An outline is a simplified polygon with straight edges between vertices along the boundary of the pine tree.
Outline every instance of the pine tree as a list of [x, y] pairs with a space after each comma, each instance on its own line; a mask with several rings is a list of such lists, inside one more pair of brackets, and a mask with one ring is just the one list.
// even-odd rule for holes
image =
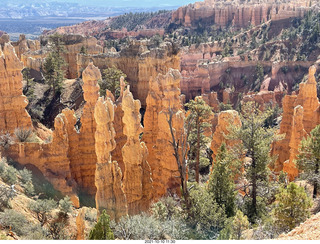
[[243, 152], [242, 156], [250, 159], [245, 166], [244, 176], [248, 183], [245, 186], [244, 193], [249, 189], [248, 196], [249, 198], [246, 203], [246, 214], [253, 224], [257, 219], [262, 217], [265, 208], [264, 204], [266, 200], [266, 196], [262, 193], [268, 188], [268, 179], [269, 173], [268, 164], [272, 162], [269, 152], [271, 143], [275, 140], [275, 130], [271, 128], [264, 128], [265, 121], [269, 116], [269, 111], [262, 112], [258, 109], [258, 105], [253, 102], [247, 102], [242, 107], [242, 112], [241, 116], [242, 126], [240, 127], [231, 128], [231, 133], [230, 138], [243, 141], [238, 146], [242, 147]]
[[320, 124], [313, 129], [308, 137], [303, 139], [301, 143], [300, 152], [298, 156], [297, 163], [298, 168], [302, 171], [301, 178], [306, 180], [314, 186], [313, 194], [313, 198], [316, 198], [318, 193], [320, 181]]
[[89, 240], [114, 240], [114, 235], [110, 227], [110, 217], [106, 212], [104, 209], [98, 220], [96, 224], [90, 232], [89, 236]]
[[217, 155], [213, 166], [213, 170], [209, 182], [208, 187], [208, 191], [213, 195], [214, 199], [220, 207], [224, 207], [227, 217], [232, 217], [235, 213], [235, 198], [236, 194], [234, 180], [234, 173], [232, 169], [236, 168], [235, 164], [237, 160], [234, 159], [227, 150], [225, 143], [223, 143], [220, 148]]
[[61, 92], [64, 79], [64, 71], [63, 69], [66, 64], [64, 59], [61, 55], [66, 52], [64, 47], [63, 45], [62, 36], [58, 34], [55, 34], [49, 37], [49, 44], [50, 50], [51, 50], [49, 54], [46, 58], [45, 62], [43, 65], [44, 76], [46, 81], [50, 86], [53, 90], [54, 97], [56, 94], [56, 92]]
[[[106, 69], [103, 72], [102, 80], [99, 81], [100, 90], [100, 94], [101, 96], [105, 96], [107, 88], [115, 97], [116, 98], [118, 98], [120, 94], [120, 78], [124, 76], [124, 80], [127, 76], [122, 71], [113, 66]], [[125, 83], [127, 82], [125, 81], [124, 81]]]
[[82, 46], [80, 50], [80, 54], [85, 54], [86, 55], [87, 54], [87, 50], [85, 46]]
[[300, 223], [304, 221], [309, 217], [310, 213], [309, 209], [312, 205], [312, 201], [307, 195], [303, 188], [296, 185], [296, 184], [292, 182], [285, 188], [280, 188], [280, 193], [276, 195], [276, 200], [274, 204], [273, 215], [275, 219], [275, 223], [278, 228], [282, 231], [289, 231], [295, 227]]
[[189, 159], [195, 162], [195, 179], [199, 184], [199, 170], [200, 164], [205, 166], [209, 164], [209, 158], [202, 154], [206, 151], [207, 145], [210, 140], [211, 139], [204, 135], [204, 130], [212, 125], [207, 122], [212, 114], [211, 107], [207, 105], [200, 95], [193, 100], [190, 100], [185, 106], [189, 109], [190, 113], [186, 119], [192, 121], [192, 129], [190, 134], [188, 138], [188, 142], [190, 146]]

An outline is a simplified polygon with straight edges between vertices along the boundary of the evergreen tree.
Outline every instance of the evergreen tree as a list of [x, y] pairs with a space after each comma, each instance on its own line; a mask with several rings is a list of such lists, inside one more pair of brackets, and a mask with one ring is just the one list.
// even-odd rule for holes
[[201, 239], [216, 239], [221, 229], [223, 229], [226, 218], [225, 214], [224, 209], [219, 206], [215, 201], [211, 193], [204, 187], [199, 186], [196, 182], [194, 186], [190, 191], [191, 207], [189, 211], [189, 224], [195, 229], [196, 229]]
[[259, 63], [258, 63], [255, 69], [255, 80], [252, 84], [251, 86], [251, 90], [255, 91], [259, 91], [264, 78], [264, 71], [263, 66]]
[[[102, 80], [99, 81], [100, 90], [100, 94], [101, 96], [105, 96], [107, 88], [115, 97], [116, 98], [118, 98], [120, 94], [120, 78], [124, 76], [124, 80], [127, 76], [122, 71], [113, 66], [106, 69], [103, 72]], [[124, 81], [125, 83], [127, 82], [125, 81]]]
[[318, 193], [320, 181], [320, 124], [313, 129], [308, 137], [303, 139], [301, 143], [300, 152], [298, 156], [297, 163], [298, 168], [302, 171], [301, 178], [305, 179], [314, 186], [313, 194], [313, 198], [316, 198]]
[[249, 227], [249, 222], [247, 216], [246, 216], [239, 210], [237, 210], [236, 215], [233, 217], [228, 219], [224, 229], [220, 232], [219, 239], [220, 240], [231, 240], [233, 239], [240, 240], [242, 236], [244, 230], [248, 229]]
[[203, 153], [206, 152], [207, 145], [211, 139], [204, 135], [204, 130], [212, 125], [207, 122], [212, 114], [211, 107], [207, 105], [200, 95], [193, 100], [191, 100], [185, 105], [189, 110], [190, 114], [188, 115], [187, 120], [190, 120], [192, 124], [191, 123], [192, 128], [190, 134], [188, 138], [188, 142], [190, 146], [189, 156], [189, 160], [194, 161], [195, 163], [195, 179], [199, 184], [199, 170], [200, 164], [204, 166], [209, 165], [210, 161]]
[[80, 54], [85, 54], [86, 56], [87, 52], [87, 48], [86, 50], [85, 46], [82, 46], [80, 50]]
[[292, 182], [285, 188], [280, 188], [280, 193], [276, 195], [276, 200], [274, 204], [273, 215], [275, 219], [275, 223], [278, 228], [282, 231], [289, 231], [295, 227], [300, 223], [304, 221], [309, 217], [310, 213], [309, 209], [312, 205], [312, 201], [307, 195], [303, 188], [296, 185], [296, 184]]
[[65, 49], [63, 45], [62, 36], [58, 34], [53, 35], [49, 37], [49, 42], [50, 52], [48, 56], [47, 56], [44, 65], [43, 63], [43, 68], [44, 76], [46, 81], [50, 86], [53, 90], [53, 93], [55, 97], [56, 92], [61, 92], [64, 79], [64, 71], [63, 69], [66, 64], [64, 59], [62, 56], [63, 53], [65, 53]]
[[271, 128], [267, 128], [263, 127], [266, 119], [270, 116], [268, 111], [262, 112], [258, 109], [258, 105], [253, 102], [249, 102], [242, 105], [242, 111], [241, 116], [242, 126], [239, 127], [231, 128], [231, 133], [230, 138], [243, 141], [238, 146], [242, 147], [243, 155], [241, 156], [251, 159], [245, 164], [244, 176], [248, 183], [245, 186], [244, 192], [249, 191], [246, 195], [250, 198], [246, 200], [246, 214], [251, 222], [254, 223], [259, 218], [261, 218], [265, 209], [266, 196], [265, 191], [268, 187], [268, 179], [269, 173], [268, 164], [272, 162], [269, 152], [271, 143], [275, 140], [275, 130]]
[[90, 232], [89, 236], [89, 240], [114, 240], [114, 235], [110, 227], [110, 217], [106, 212], [104, 209], [98, 220], [96, 224]]
[[235, 164], [236, 160], [228, 153], [225, 143], [224, 142], [221, 146], [214, 162], [212, 174], [211, 174], [208, 186], [208, 191], [213, 195], [214, 199], [220, 207], [224, 207], [227, 217], [232, 217], [235, 213], [235, 198], [236, 194], [234, 180], [234, 174], [232, 170], [236, 168]]

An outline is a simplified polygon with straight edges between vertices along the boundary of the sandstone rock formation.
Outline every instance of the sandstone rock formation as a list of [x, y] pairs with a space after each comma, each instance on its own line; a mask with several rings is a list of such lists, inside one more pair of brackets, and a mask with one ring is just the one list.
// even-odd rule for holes
[[78, 138], [77, 153], [71, 159], [71, 167], [72, 175], [83, 191], [88, 193], [94, 197], [96, 191], [95, 182], [95, 174], [97, 158], [95, 151], [95, 138], [96, 124], [94, 116], [94, 112], [95, 106], [99, 97], [99, 91], [98, 80], [101, 79], [101, 75], [100, 70], [91, 63], [90, 63], [86, 69], [83, 73], [83, 82], [84, 100], [86, 101], [81, 118], [81, 124], [82, 124]]
[[272, 0], [267, 0], [263, 1], [257, 0], [253, 1], [233, 0], [222, 1], [214, 0], [206, 0], [203, 2], [198, 2], [180, 8], [172, 13], [172, 22], [179, 24], [181, 24], [186, 27], [196, 26], [197, 21], [202, 21], [202, 23], [215, 24], [217, 28], [224, 28], [231, 24], [238, 29], [247, 27], [251, 24], [258, 25], [271, 19], [276, 20], [286, 19], [294, 17], [302, 17], [309, 8], [310, 1], [306, 0], [301, 0], [297, 1], [293, 0], [288, 0], [284, 2], [275, 2]]
[[40, 42], [37, 40], [32, 40], [26, 39], [25, 35], [21, 34], [19, 37], [19, 39], [17, 42], [13, 42], [12, 44], [14, 47], [17, 55], [20, 60], [22, 56], [22, 54], [23, 54], [30, 51], [31, 52], [35, 51], [40, 49]]
[[[223, 100], [223, 88], [225, 84], [235, 88], [236, 93], [229, 94], [229, 99], [234, 104], [238, 98], [238, 92], [247, 93], [250, 87], [248, 86], [254, 81], [254, 75], [256, 71], [257, 61], [241, 60], [239, 56], [233, 57], [228, 57], [221, 59], [221, 54], [223, 45], [219, 46], [217, 42], [213, 43], [200, 44], [197, 48], [193, 45], [188, 48], [185, 47], [181, 52], [181, 61], [180, 68], [182, 77], [181, 82], [181, 92], [186, 95], [186, 100], [192, 99], [196, 96], [204, 94], [208, 94], [212, 91], [217, 91], [220, 102]], [[274, 91], [275, 99], [278, 104], [281, 104], [282, 94], [285, 90], [290, 93], [293, 86], [296, 82], [293, 76], [303, 76], [313, 62], [307, 61], [290, 61], [284, 62], [258, 61], [264, 67], [268, 82], [263, 82], [260, 95], [253, 100], [260, 100], [260, 102], [272, 99], [272, 94], [267, 95], [267, 91]], [[284, 67], [288, 68], [288, 73], [284, 74], [280, 69]], [[301, 70], [296, 70], [296, 67], [300, 67]]]
[[294, 163], [299, 149], [302, 138], [308, 135], [315, 126], [320, 123], [319, 119], [319, 106], [320, 104], [317, 97], [317, 84], [314, 75], [316, 71], [315, 65], [309, 68], [309, 75], [307, 83], [301, 83], [299, 89], [299, 94], [288, 95], [283, 98], [283, 114], [279, 134], [285, 134], [284, 139], [276, 142], [273, 145], [272, 154], [278, 156], [274, 169], [277, 173], [282, 170], [288, 173], [289, 180], [293, 180], [299, 174]]
[[117, 162], [112, 162], [110, 153], [115, 147], [114, 135], [115, 133], [113, 126], [114, 116], [114, 107], [110, 98], [107, 98], [105, 102], [101, 96], [96, 104], [94, 112], [94, 118], [96, 123], [95, 140], [95, 152], [97, 156], [97, 161], [95, 173], [95, 184], [97, 188], [96, 197], [96, 208], [100, 211], [105, 208], [111, 219], [119, 220], [122, 216], [127, 214], [127, 202], [122, 185], [122, 174], [121, 170], [118, 166]]
[[173, 154], [173, 149], [170, 144], [171, 136], [167, 119], [168, 108], [171, 108], [174, 114], [173, 117], [173, 127], [175, 130], [176, 136], [178, 139], [183, 132], [184, 116], [179, 96], [180, 96], [180, 82], [181, 76], [178, 70], [170, 69], [166, 75], [159, 74], [156, 79], [150, 79], [149, 91], [146, 103], [147, 103], [147, 107], [144, 121], [145, 129], [143, 138], [146, 143], [149, 152], [148, 161], [152, 169], [152, 173], [154, 192], [154, 200], [156, 200], [163, 196], [168, 192], [180, 194], [180, 185], [178, 167]]
[[80, 76], [83, 69], [92, 61], [94, 65], [102, 69], [114, 66], [124, 72], [127, 76], [126, 81], [127, 79], [134, 97], [140, 100], [143, 108], [146, 106], [146, 98], [148, 94], [149, 86], [149, 81], [152, 76], [154, 80], [159, 73], [164, 74], [168, 72], [169, 68], [180, 69], [180, 58], [172, 43], [168, 42], [161, 43], [159, 47], [155, 48], [147, 41], [132, 41], [129, 46], [123, 49], [119, 52], [108, 52], [104, 54], [96, 55], [78, 55], [77, 60], [78, 58], [78, 76]]
[[[86, 37], [79, 35], [62, 35], [62, 41], [64, 44], [65, 52], [62, 54], [67, 64], [65, 75], [65, 77], [69, 79], [73, 79], [78, 78], [77, 61], [78, 55], [93, 55], [103, 53], [103, 47], [99, 45], [97, 39], [93, 37]], [[33, 70], [40, 71], [42, 65], [45, 59], [49, 52], [49, 48], [45, 47], [40, 48], [37, 43], [33, 44], [28, 40], [24, 40], [23, 37], [20, 41], [15, 44], [17, 51], [18, 49], [25, 67], [27, 67]], [[48, 38], [43, 36], [41, 42], [45, 43], [48, 42]], [[81, 50], [86, 52], [81, 54], [80, 54]], [[83, 69], [85, 69], [89, 62]]]
[[87, 52], [83, 55], [91, 55], [103, 53], [103, 47], [99, 45], [97, 39], [93, 37], [84, 37], [80, 35], [63, 35], [63, 41], [65, 44], [66, 49], [66, 53], [64, 55], [65, 59], [68, 64], [66, 75], [67, 78], [72, 79], [78, 78], [77, 67], [77, 58], [82, 48]]
[[16, 128], [27, 128], [32, 127], [31, 119], [29, 115], [25, 109], [28, 103], [26, 97], [22, 93], [22, 76], [21, 72], [23, 65], [17, 57], [14, 50], [13, 46], [6, 42], [0, 50], [0, 93], [0, 131], [13, 133]]
[[236, 141], [226, 138], [226, 137], [229, 133], [230, 128], [232, 127], [241, 126], [241, 122], [240, 117], [237, 111], [233, 110], [227, 110], [229, 111], [224, 111], [219, 113], [218, 118], [218, 122], [214, 133], [213, 136], [211, 144], [211, 149], [213, 152], [212, 156], [214, 161], [219, 149], [224, 141], [227, 146], [231, 146], [235, 145]]
[[79, 200], [76, 193], [77, 185], [72, 177], [70, 168], [69, 149], [70, 138], [68, 133], [72, 127], [74, 130], [74, 125], [63, 112], [62, 114], [56, 117], [54, 126], [56, 127], [52, 135], [52, 142], [47, 144], [34, 142], [32, 143], [17, 143], [11, 146], [5, 153], [16, 161], [23, 165], [33, 165], [50, 181], [55, 189], [65, 195], [69, 195], [75, 207], [79, 207]]
[[85, 216], [85, 210], [83, 207], [79, 212], [76, 218], [76, 223], [77, 229], [76, 236], [76, 240], [85, 240], [85, 236], [84, 232], [85, 228], [85, 220], [84, 222]]
[[124, 113], [122, 120], [124, 125], [123, 132], [127, 137], [127, 141], [122, 150], [123, 160], [125, 168], [123, 181], [124, 185], [124, 190], [126, 194], [128, 203], [129, 213], [132, 214], [137, 214], [148, 209], [152, 198], [153, 192], [151, 174], [151, 169], [148, 162], [147, 163], [148, 150], [144, 142], [140, 142], [139, 135], [143, 132], [143, 128], [140, 123], [141, 119], [140, 111], [141, 105], [139, 100], [134, 100], [129, 86], [125, 91], [122, 98], [122, 109]]

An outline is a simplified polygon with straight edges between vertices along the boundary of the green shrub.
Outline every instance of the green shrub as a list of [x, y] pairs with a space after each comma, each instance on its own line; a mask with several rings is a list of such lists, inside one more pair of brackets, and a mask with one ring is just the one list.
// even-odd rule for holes
[[14, 141], [10, 134], [11, 133], [6, 132], [8, 133], [5, 133], [1, 132], [0, 139], [0, 147], [1, 147], [6, 150], [7, 149], [14, 143]]
[[23, 240], [50, 240], [49, 236], [48, 238], [49, 233], [43, 228], [42, 228], [40, 224], [34, 224], [36, 225], [31, 225], [29, 229], [28, 233], [27, 233], [23, 236], [22, 237]]
[[273, 211], [273, 215], [276, 221], [275, 222], [276, 226], [278, 226], [280, 230], [285, 231], [289, 231], [295, 227], [302, 222], [304, 222], [310, 215], [310, 208], [312, 205], [312, 201], [307, 195], [303, 187], [299, 187], [299, 186], [292, 182], [285, 188], [281, 188], [280, 193], [276, 195], [276, 200], [272, 207], [274, 207]]
[[28, 196], [33, 196], [35, 193], [34, 185], [33, 185], [32, 181], [27, 182], [29, 183], [23, 184], [22, 185], [23, 189], [24, 187], [24, 193]]
[[5, 171], [6, 164], [5, 163], [5, 158], [2, 158], [0, 161], [0, 176], [2, 176], [2, 175]]
[[231, 110], [233, 109], [232, 105], [229, 103], [227, 104], [223, 103], [219, 103], [219, 107], [220, 111], [224, 111]]
[[10, 206], [10, 201], [16, 194], [14, 190], [10, 187], [8, 187], [5, 185], [0, 185], [0, 210], [3, 210], [5, 208], [9, 208]]
[[14, 133], [19, 142], [32, 142], [33, 138], [32, 139], [33, 135], [33, 131], [32, 128], [16, 128]]
[[11, 166], [7, 166], [5, 170], [2, 175], [2, 177], [3, 181], [11, 185], [15, 184], [19, 181], [18, 180], [17, 176], [18, 172], [15, 168]]
[[39, 199], [36, 201], [30, 201], [29, 205], [29, 209], [37, 214], [37, 217], [41, 224], [42, 227], [48, 220], [47, 221], [47, 216], [57, 205], [57, 204], [54, 200], [50, 199], [51, 200], [45, 199]]
[[66, 215], [67, 215], [67, 214], [72, 212], [72, 206], [73, 206], [69, 196], [67, 196], [65, 197], [59, 201], [59, 205], [60, 211]]
[[0, 223], [3, 227], [8, 228], [12, 227], [10, 228], [19, 236], [21, 236], [27, 234], [28, 231], [27, 228], [29, 224], [24, 215], [15, 211], [16, 210], [9, 209], [5, 209], [3, 213], [0, 213]]
[[165, 220], [161, 220], [149, 215], [142, 213], [143, 214], [132, 216], [123, 216], [117, 224], [113, 224], [114, 233], [117, 238], [127, 240], [137, 240], [146, 239], [150, 240], [173, 239], [186, 239], [188, 234], [189, 230], [186, 225], [185, 220], [174, 218]]
[[97, 219], [97, 210], [94, 208], [88, 208], [87, 210], [86, 208], [85, 216], [85, 220], [89, 221], [90, 222], [95, 222]]
[[163, 197], [165, 198], [161, 198], [158, 202], [154, 203], [151, 207], [152, 214], [155, 218], [161, 220], [159, 221], [164, 221], [169, 219], [181, 217], [183, 215], [183, 211], [178, 202], [172, 197]]
[[25, 168], [19, 171], [20, 179], [23, 184], [25, 184], [31, 181], [32, 181], [32, 172], [29, 170]]

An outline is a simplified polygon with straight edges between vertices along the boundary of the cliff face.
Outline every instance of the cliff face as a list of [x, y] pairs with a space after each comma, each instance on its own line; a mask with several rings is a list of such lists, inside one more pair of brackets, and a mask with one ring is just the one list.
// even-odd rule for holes
[[169, 191], [180, 194], [180, 187], [178, 167], [173, 154], [173, 149], [170, 143], [171, 137], [166, 115], [170, 106], [174, 114], [173, 117], [173, 127], [175, 130], [176, 138], [180, 138], [180, 136], [183, 132], [184, 114], [180, 100], [180, 82], [181, 76], [178, 70], [170, 69], [166, 75], [158, 75], [156, 79], [150, 79], [149, 91], [146, 103], [147, 103], [147, 107], [144, 120], [145, 128], [143, 139], [146, 143], [149, 152], [148, 161], [152, 169], [152, 173], [154, 192], [154, 200], [156, 200], [163, 196]]
[[66, 77], [69, 79], [73, 79], [78, 78], [77, 67], [77, 57], [81, 50], [82, 49], [86, 50], [85, 51], [85, 55], [92, 55], [96, 54], [103, 53], [103, 47], [99, 45], [97, 39], [93, 37], [84, 37], [80, 35], [64, 35], [63, 38], [63, 42], [65, 43], [66, 51], [64, 57], [68, 65], [66, 73]]
[[214, 133], [213, 136], [211, 144], [211, 150], [213, 151], [213, 155], [212, 156], [214, 160], [216, 156], [220, 147], [221, 147], [222, 143], [224, 143], [228, 146], [234, 146], [236, 142], [226, 138], [226, 137], [229, 133], [229, 130], [232, 125], [232, 127], [237, 126], [241, 126], [241, 122], [240, 117], [237, 111], [232, 110], [228, 110], [228, 111], [219, 112], [217, 125]]
[[302, 17], [309, 7], [309, 1], [305, 0], [301, 0], [297, 1], [291, 0], [276, 3], [272, 0], [258, 1], [246, 1], [234, 0], [228, 1], [206, 0], [203, 2], [198, 2], [180, 8], [172, 13], [172, 22], [188, 27], [196, 26], [199, 21], [212, 25], [215, 24], [217, 28], [224, 28], [231, 25], [239, 29], [247, 27], [251, 24], [258, 25], [271, 19], [274, 20], [279, 20], [294, 17]]
[[[66, 52], [62, 54], [67, 64], [65, 75], [66, 78], [70, 79], [74, 79], [78, 78], [77, 65], [77, 57], [81, 50], [85, 52], [84, 56], [85, 55], [93, 55], [103, 53], [103, 47], [99, 45], [97, 39], [93, 37], [85, 37], [81, 35], [77, 34], [78, 35], [63, 35], [62, 38]], [[17, 51], [18, 50], [25, 67], [27, 67], [33, 70], [39, 71], [48, 53], [48, 49], [45, 47], [40, 48], [40, 43], [36, 42], [34, 43], [21, 37], [21, 40], [14, 44]], [[42, 37], [42, 42], [45, 43], [48, 41], [47, 37]], [[84, 70], [89, 63], [82, 69]]]
[[274, 143], [272, 151], [273, 155], [279, 155], [274, 168], [277, 173], [282, 170], [288, 173], [289, 180], [293, 180], [298, 175], [298, 171], [295, 166], [294, 161], [296, 158], [301, 141], [304, 137], [308, 135], [315, 126], [320, 123], [319, 118], [319, 106], [320, 104], [317, 97], [317, 84], [314, 75], [316, 71], [315, 65], [309, 68], [309, 77], [307, 83], [301, 83], [299, 89], [299, 95], [287, 95], [283, 100], [283, 116], [280, 126], [280, 134], [285, 134], [285, 138]]
[[164, 74], [168, 72], [169, 68], [180, 69], [180, 59], [175, 50], [171, 42], [162, 43], [159, 47], [154, 47], [146, 41], [133, 41], [128, 47], [118, 52], [111, 52], [99, 55], [78, 55], [78, 66], [77, 68], [79, 77], [81, 72], [88, 64], [91, 60], [98, 68], [103, 69], [114, 66], [124, 72], [127, 76], [126, 80], [127, 80], [131, 88], [134, 97], [140, 100], [143, 108], [145, 108], [146, 104], [146, 98], [148, 94], [149, 86], [149, 79], [155, 79], [159, 73]]
[[22, 80], [23, 80], [21, 72], [23, 65], [17, 57], [14, 50], [13, 46], [6, 42], [0, 50], [0, 107], [0, 131], [7, 131], [13, 133], [16, 128], [27, 128], [32, 127], [31, 119], [25, 108], [27, 106], [28, 102], [26, 98], [22, 93]]
[[[235, 88], [237, 93], [230, 94], [230, 99], [233, 103], [238, 97], [238, 92], [247, 93], [251, 85], [255, 80], [255, 76], [258, 60], [253, 61], [243, 60], [238, 56], [234, 57], [218, 58], [222, 51], [222, 47], [216, 43], [200, 44], [196, 49], [195, 44], [188, 48], [185, 47], [181, 52], [181, 61], [180, 68], [182, 77], [181, 82], [181, 92], [186, 95], [187, 100], [191, 99], [199, 95], [208, 94], [213, 90], [219, 93], [220, 102], [222, 99], [222, 87], [226, 86]], [[262, 96], [254, 98], [261, 102], [273, 99], [271, 94], [267, 95], [266, 91], [276, 91], [275, 96], [277, 103], [281, 104], [281, 92], [287, 90], [290, 94], [293, 86], [296, 82], [297, 77], [302, 77], [313, 62], [307, 61], [290, 61], [284, 62], [258, 61], [264, 68], [266, 78], [261, 87], [261, 91], [265, 92]], [[283, 66], [289, 70], [285, 75], [282, 71]], [[300, 67], [298, 70], [294, 67]]]

